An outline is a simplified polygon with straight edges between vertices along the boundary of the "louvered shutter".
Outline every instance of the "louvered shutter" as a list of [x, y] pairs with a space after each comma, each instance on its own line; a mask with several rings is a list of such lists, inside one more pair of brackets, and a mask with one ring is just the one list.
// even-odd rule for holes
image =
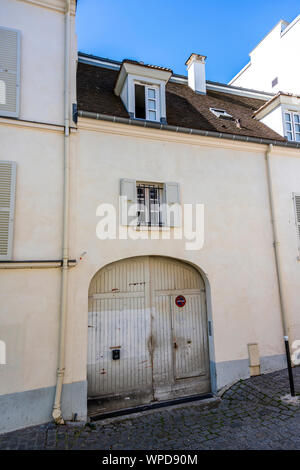
[[[120, 209], [120, 221], [121, 225], [129, 225], [130, 220], [135, 217], [130, 211], [130, 216], [128, 215], [131, 207], [136, 204], [137, 197], [136, 180], [130, 179], [120, 179], [120, 194], [121, 198]], [[127, 199], [127, 206], [124, 202], [124, 197], [128, 198]]]
[[16, 176], [16, 163], [12, 162], [0, 161], [0, 259], [4, 260], [8, 260], [12, 258], [13, 236], [14, 214], [15, 198]]
[[15, 30], [0, 27], [0, 116], [18, 117], [19, 113], [19, 100], [20, 78], [20, 32]]
[[[168, 182], [164, 184], [164, 189], [163, 198], [165, 205], [163, 217], [164, 221], [164, 225], [172, 227], [179, 227], [181, 224], [180, 198], [180, 188], [179, 183], [173, 182]], [[168, 216], [168, 208], [169, 212], [170, 216]]]
[[300, 194], [295, 194], [294, 197], [295, 206], [296, 220], [297, 229], [298, 235], [298, 239], [299, 249], [300, 251]]

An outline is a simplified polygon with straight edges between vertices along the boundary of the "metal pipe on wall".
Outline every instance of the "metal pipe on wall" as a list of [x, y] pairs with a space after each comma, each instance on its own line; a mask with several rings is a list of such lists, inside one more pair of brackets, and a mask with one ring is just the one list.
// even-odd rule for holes
[[63, 229], [62, 266], [61, 289], [60, 312], [59, 350], [58, 355], [57, 383], [56, 385], [55, 400], [53, 408], [52, 416], [56, 424], [64, 424], [61, 407], [61, 399], [65, 367], [65, 333], [66, 327], [67, 305], [68, 271], [69, 243], [69, 190], [70, 144], [69, 140], [70, 132], [70, 44], [70, 0], [66, 0], [65, 23], [65, 48], [64, 81], [64, 185], [63, 208]]
[[280, 255], [279, 248], [279, 240], [278, 236], [277, 223], [275, 214], [274, 201], [273, 187], [271, 169], [270, 160], [270, 156], [273, 149], [273, 145], [269, 144], [266, 153], [266, 160], [267, 176], [269, 199], [271, 217], [273, 236], [273, 242], [275, 258], [276, 270], [278, 285], [280, 304], [281, 317], [282, 321], [284, 335], [284, 339], [287, 362], [291, 395], [291, 396], [295, 396], [294, 382], [293, 377], [290, 354], [289, 343], [288, 334], [289, 336], [289, 326], [283, 287], [282, 272]]

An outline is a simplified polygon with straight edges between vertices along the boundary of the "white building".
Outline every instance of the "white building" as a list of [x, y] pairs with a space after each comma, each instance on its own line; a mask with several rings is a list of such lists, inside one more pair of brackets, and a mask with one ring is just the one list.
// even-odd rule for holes
[[297, 59], [298, 55], [298, 46], [300, 39], [300, 14], [290, 23], [281, 19], [273, 28], [258, 44], [250, 53], [250, 62], [228, 83], [231, 85], [260, 90], [273, 93], [280, 91], [288, 93], [300, 94], [300, 85], [299, 81], [300, 71], [300, 65]]
[[[120, 62], [79, 54], [77, 71], [76, 37], [74, 29], [75, 3], [61, 0], [0, 0], [0, 57], [2, 100], [0, 104], [0, 194], [1, 240], [0, 283], [1, 295], [0, 318], [0, 432], [49, 421], [53, 417], [58, 422], [72, 419], [85, 420], [89, 414], [170, 399], [209, 394], [237, 379], [282, 368], [286, 365], [283, 336], [288, 334], [291, 348], [300, 334], [299, 308], [300, 188], [300, 145], [287, 140], [259, 120], [267, 101], [274, 101], [274, 95], [205, 81], [205, 57], [193, 53], [187, 61], [188, 77], [175, 75], [172, 70], [128, 60]], [[198, 211], [197, 230], [188, 227], [190, 209]], [[110, 221], [111, 234], [107, 234], [108, 211], [114, 216]], [[120, 198], [127, 197], [128, 207], [119, 206]]]
[[300, 116], [299, 111], [300, 79], [300, 63], [297, 59], [299, 54], [298, 49], [298, 45], [300, 41], [300, 14], [291, 23], [281, 20], [276, 25], [259, 43], [250, 53], [250, 61], [228, 84], [234, 86], [261, 90], [275, 94], [273, 100], [263, 106], [263, 109], [257, 112], [256, 117], [281, 135], [286, 136], [288, 140], [300, 142]]

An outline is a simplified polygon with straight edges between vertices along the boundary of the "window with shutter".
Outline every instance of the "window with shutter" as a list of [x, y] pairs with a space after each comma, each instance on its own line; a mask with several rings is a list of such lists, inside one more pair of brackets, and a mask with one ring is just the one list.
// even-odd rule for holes
[[14, 162], [0, 161], [0, 259], [4, 260], [8, 260], [12, 258], [13, 236], [14, 213], [15, 199], [16, 175], [16, 163]]
[[300, 251], [300, 194], [294, 194], [295, 212], [296, 217], [296, 221], [298, 237], [298, 246]]
[[[130, 220], [135, 219], [138, 226], [164, 226], [177, 227], [181, 225], [181, 214], [179, 188], [179, 183], [168, 183], [162, 184], [158, 183], [136, 182], [136, 180], [126, 179], [121, 179], [120, 186], [120, 196], [127, 199], [127, 205], [121, 201], [120, 208], [120, 221], [121, 225], [130, 225]], [[131, 211], [131, 206], [134, 206]]]
[[18, 117], [19, 113], [19, 100], [20, 78], [20, 31], [0, 27], [0, 116], [14, 117]]

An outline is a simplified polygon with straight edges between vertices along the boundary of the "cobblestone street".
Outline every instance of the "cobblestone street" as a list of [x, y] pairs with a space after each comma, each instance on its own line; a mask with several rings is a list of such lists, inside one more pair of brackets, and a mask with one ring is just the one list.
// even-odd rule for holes
[[[296, 405], [280, 401], [289, 391], [287, 370], [269, 374], [255, 377], [237, 383], [223, 394], [221, 403], [217, 408], [203, 409], [200, 402], [196, 402], [117, 418], [104, 422], [99, 421], [87, 426], [66, 425], [58, 427], [51, 423], [32, 427], [22, 430], [0, 435], [0, 449], [96, 449], [115, 450], [119, 449], [170, 450], [233, 449], [300, 449], [300, 402]], [[300, 367], [294, 369], [296, 393], [300, 394]]]

